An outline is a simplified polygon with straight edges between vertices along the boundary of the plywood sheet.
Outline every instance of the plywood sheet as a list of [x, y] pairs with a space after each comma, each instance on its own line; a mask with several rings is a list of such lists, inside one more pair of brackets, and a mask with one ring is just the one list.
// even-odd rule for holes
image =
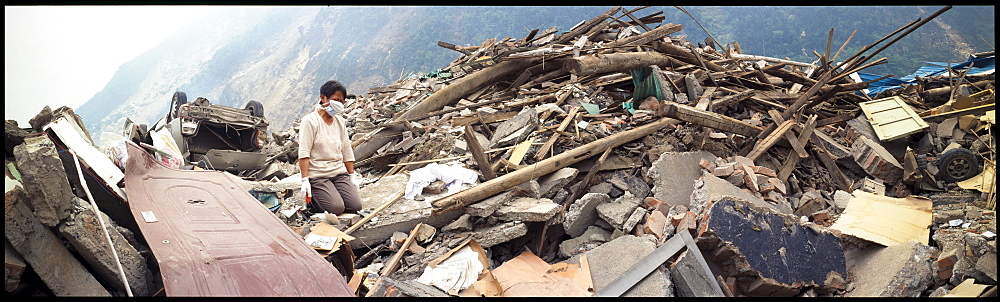
[[896, 198], [877, 195], [859, 190], [855, 190], [845, 211], [831, 227], [843, 233], [886, 246], [898, 245], [912, 240], [916, 240], [924, 244], [928, 244], [929, 232], [929, 227], [932, 223], [931, 200], [923, 197], [913, 196], [902, 198]]

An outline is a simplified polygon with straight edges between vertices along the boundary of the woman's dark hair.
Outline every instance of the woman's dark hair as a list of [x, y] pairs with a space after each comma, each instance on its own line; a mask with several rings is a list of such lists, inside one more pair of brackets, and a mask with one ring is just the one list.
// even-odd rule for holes
[[342, 84], [335, 80], [331, 80], [323, 84], [320, 89], [320, 93], [324, 96], [331, 97], [335, 92], [340, 91], [346, 98], [347, 94], [346, 87], [342, 85]]

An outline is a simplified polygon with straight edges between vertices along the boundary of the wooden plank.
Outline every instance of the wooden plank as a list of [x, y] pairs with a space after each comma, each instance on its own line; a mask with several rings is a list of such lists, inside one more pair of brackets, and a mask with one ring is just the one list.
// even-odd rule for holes
[[872, 126], [876, 134], [881, 141], [887, 141], [905, 137], [916, 132], [920, 132], [929, 127], [929, 126], [909, 105], [905, 104], [901, 98], [897, 96], [886, 98], [860, 103], [859, 106]]
[[656, 114], [662, 116], [669, 117], [694, 124], [749, 137], [757, 136], [762, 129], [753, 125], [721, 114], [697, 109], [693, 107], [670, 102], [662, 103]]
[[390, 274], [394, 272], [399, 268], [401, 260], [404, 254], [408, 251], [410, 246], [423, 225], [422, 223], [418, 223], [409, 234], [409, 235], [399, 249], [385, 265], [380, 272], [380, 276], [385, 276]]
[[[800, 158], [804, 158], [808, 157], [808, 152], [804, 148], [792, 131], [788, 131], [784, 133], [784, 137], [793, 150]], [[768, 110], [768, 113], [776, 123], [783, 123], [784, 120], [777, 111], [772, 109], [773, 110]], [[793, 125], [793, 129], [797, 128], [797, 127], [801, 129], [797, 123]]]
[[[802, 157], [796, 156], [796, 151], [792, 150], [788, 154], [777, 174], [778, 178], [783, 182], [787, 182], [788, 178]], [[800, 144], [804, 146], [808, 145], [815, 128], [817, 115], [814, 114], [809, 118], [804, 127], [799, 133], [798, 140]]]
[[812, 144], [813, 148], [821, 162], [827, 169], [831, 177], [839, 189], [849, 192], [853, 191], [839, 167], [825, 148], [821, 142], [817, 144]]
[[912, 196], [904, 198], [896, 198], [878, 195], [860, 190], [854, 191], [846, 209], [831, 227], [845, 234], [853, 236], [885, 246], [892, 246], [915, 240], [927, 245], [930, 235], [930, 228], [933, 219], [931, 210], [932, 201], [926, 197]]
[[573, 106], [573, 107], [560, 124], [555, 133], [552, 134], [549, 139], [538, 151], [535, 156], [535, 160], [540, 160], [547, 156], [554, 144], [558, 139], [563, 132], [575, 118], [581, 106]]
[[795, 124], [794, 120], [786, 120], [778, 126], [776, 130], [763, 139], [759, 140], [755, 146], [746, 157], [752, 160], [755, 160], [781, 139], [791, 128], [793, 124]]
[[532, 139], [528, 139], [515, 146], [515, 147], [511, 154], [509, 162], [513, 165], [516, 166], [520, 165], [525, 155], [532, 145]]
[[482, 116], [478, 114], [473, 116], [463, 117], [456, 117], [451, 120], [452, 126], [456, 126], [456, 127], [469, 125], [478, 121], [482, 120], [483, 123], [486, 124], [504, 121], [508, 120], [516, 116], [520, 112], [514, 111], [508, 112], [503, 112]]
[[493, 170], [489, 160], [475, 135], [471, 125], [466, 125], [463, 134], [466, 144], [476, 163], [482, 173], [485, 180], [490, 180], [496, 178], [496, 174]]

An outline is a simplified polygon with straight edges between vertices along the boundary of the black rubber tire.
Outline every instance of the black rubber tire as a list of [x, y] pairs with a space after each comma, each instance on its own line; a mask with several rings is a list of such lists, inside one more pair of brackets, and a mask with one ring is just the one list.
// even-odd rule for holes
[[971, 178], [980, 173], [980, 166], [976, 155], [970, 150], [963, 148], [958, 148], [949, 150], [940, 155], [937, 164], [939, 170], [937, 178], [947, 182], [957, 182]]
[[172, 120], [177, 117], [177, 111], [179, 106], [187, 103], [187, 98], [184, 92], [177, 91], [173, 95], [167, 117], [167, 121]]
[[264, 111], [263, 106], [260, 102], [252, 100], [245, 105], [244, 109], [248, 109], [251, 111], [251, 115], [255, 117], [264, 117]]

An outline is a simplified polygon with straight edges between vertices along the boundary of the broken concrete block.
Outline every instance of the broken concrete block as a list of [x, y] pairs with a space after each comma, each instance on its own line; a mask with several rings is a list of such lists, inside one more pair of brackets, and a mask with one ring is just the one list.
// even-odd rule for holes
[[670, 273], [676, 292], [676, 297], [721, 297], [713, 287], [713, 283], [717, 283], [715, 277], [711, 275], [711, 272], [706, 272], [702, 267], [690, 250], [684, 252], [679, 257], [675, 264], [670, 267]]
[[851, 194], [842, 190], [838, 190], [834, 192], [833, 198], [832, 205], [836, 207], [838, 211], [842, 211], [847, 208], [848, 205], [851, 198]]
[[770, 210], [727, 195], [716, 202], [704, 213], [708, 222], [698, 244], [708, 258], [720, 265], [724, 276], [740, 277], [736, 284], [737, 291], [752, 296], [792, 296], [798, 294], [803, 286], [812, 286], [831, 291], [832, 281], [847, 275], [844, 253], [839, 240], [834, 234], [818, 227], [804, 225], [791, 215], [776, 214]]
[[509, 120], [505, 121], [498, 126], [489, 142], [488, 148], [496, 148], [510, 146], [521, 142], [536, 130], [538, 123], [538, 115], [534, 107], [526, 106], [515, 116]]
[[995, 252], [991, 253], [986, 253], [980, 256], [976, 263], [975, 268], [980, 272], [990, 278], [990, 279], [994, 284], [997, 280], [997, 272], [996, 253]]
[[829, 202], [822, 195], [819, 191], [810, 189], [801, 196], [799, 200], [799, 205], [793, 213], [798, 216], [811, 216], [815, 213], [823, 209]]
[[5, 177], [5, 235], [7, 239], [14, 248], [25, 260], [51, 291], [58, 296], [110, 296], [110, 294], [70, 252], [62, 243], [28, 208], [26, 204], [26, 195], [19, 182]]
[[46, 105], [38, 114], [30, 119], [29, 123], [34, 130], [38, 131], [42, 131], [42, 128], [53, 120], [53, 113], [50, 107]]
[[567, 210], [563, 224], [566, 233], [574, 237], [579, 237], [585, 232], [587, 228], [595, 223], [599, 217], [596, 209], [599, 205], [612, 202], [611, 198], [607, 194], [595, 193], [588, 193], [583, 195], [580, 199], [571, 204]]
[[464, 232], [471, 231], [473, 226], [472, 220], [471, 218], [472, 216], [468, 214], [464, 214], [458, 218], [454, 221], [446, 225], [442, 229], [442, 231], [447, 232]]
[[712, 174], [718, 177], [726, 177], [732, 175], [735, 171], [733, 165], [726, 165], [722, 166], [719, 166], [715, 168], [712, 172]]
[[578, 175], [579, 171], [578, 169], [570, 167], [565, 167], [549, 174], [538, 179], [538, 183], [540, 186], [539, 190], [541, 193], [540, 197], [552, 199], [555, 194], [560, 190], [557, 190], [564, 187]]
[[501, 243], [507, 242], [527, 234], [527, 225], [523, 222], [504, 222], [491, 226], [475, 230], [473, 233], [472, 238], [484, 248], [488, 248]]
[[502, 220], [511, 221], [547, 221], [556, 214], [558, 213], [561, 208], [558, 204], [553, 203], [550, 199], [544, 198], [539, 199], [523, 197], [515, 199], [509, 203], [500, 207], [496, 212], [495, 215]]
[[[432, 209], [431, 202], [440, 197], [440, 196], [429, 196], [421, 201], [402, 198], [380, 212], [369, 215], [377, 215], [350, 234], [355, 238], [351, 242], [360, 241], [370, 246], [382, 243], [391, 236], [393, 232], [400, 230], [411, 230], [419, 223], [439, 228], [453, 221], [464, 213], [460, 211], [453, 211], [438, 215], [431, 215]], [[376, 182], [368, 184], [359, 191], [363, 208], [368, 211], [378, 208], [404, 192], [409, 176], [405, 174], [397, 174], [381, 178]]]
[[693, 185], [698, 178], [702, 175], [702, 168], [697, 164], [703, 159], [711, 161], [715, 161], [717, 157], [706, 151], [699, 151], [695, 152], [665, 152], [653, 163], [647, 174], [648, 178], [652, 180], [653, 185], [652, 192], [652, 196], [671, 205], [681, 205], [690, 206], [690, 194], [693, 189]]
[[[65, 222], [59, 225], [59, 231], [97, 274], [111, 286], [120, 291], [125, 292], [125, 286], [120, 280], [120, 273], [117, 267], [120, 262], [132, 294], [138, 296], [146, 296], [150, 294], [147, 284], [146, 267], [146, 261], [121, 233], [117, 231], [109, 217], [102, 213], [104, 222], [108, 226], [108, 231], [114, 246], [114, 253], [109, 246], [100, 222], [88, 203], [77, 206]], [[85, 201], [76, 197], [77, 204]], [[113, 254], [117, 252], [117, 260]]]
[[699, 180], [695, 182], [692, 194], [690, 195], [690, 210], [696, 213], [700, 213], [709, 203], [720, 199], [726, 196], [732, 196], [752, 203], [756, 206], [771, 209], [774, 213], [793, 214], [791, 206], [786, 203], [774, 204], [768, 202], [739, 188], [732, 184], [709, 173], [705, 172]]
[[646, 214], [646, 210], [640, 207], [636, 207], [630, 215], [629, 217], [624, 223], [622, 227], [622, 231], [627, 233], [632, 231], [638, 223], [644, 219]]
[[595, 226], [588, 226], [586, 231], [582, 235], [562, 241], [559, 245], [559, 255], [563, 257], [571, 257], [588, 251], [611, 239], [611, 232]]
[[[638, 237], [630, 235], [624, 235], [603, 244], [585, 253], [589, 265], [595, 292], [598, 292], [655, 250], [656, 246], [654, 242], [643, 237]], [[655, 270], [622, 295], [624, 297], [669, 297], [673, 295], [669, 272], [662, 268]], [[566, 262], [573, 262], [572, 258]], [[581, 257], [578, 255], [573, 258]]]
[[634, 210], [639, 205], [628, 200], [636, 199], [628, 191], [623, 196], [611, 203], [605, 203], [598, 205], [596, 209], [599, 217], [604, 220], [617, 229], [621, 229]]
[[515, 198], [513, 193], [510, 191], [506, 191], [472, 204], [465, 206], [464, 208], [466, 213], [473, 216], [480, 217], [489, 217], [498, 209], [505, 204], [511, 201]]
[[19, 127], [16, 120], [5, 120], [5, 149], [8, 154], [13, 154], [13, 148], [18, 145], [22, 144], [24, 142], [24, 138], [33, 135], [34, 133], [25, 130]]
[[648, 196], [650, 192], [650, 188], [648, 184], [640, 178], [624, 172], [619, 170], [612, 174], [607, 182], [624, 191], [629, 192], [634, 196], [641, 198]]
[[5, 290], [8, 294], [15, 291], [18, 287], [20, 283], [20, 278], [27, 265], [24, 259], [5, 238]]
[[14, 148], [14, 154], [17, 161], [16, 166], [22, 177], [28, 201], [39, 221], [50, 227], [55, 227], [59, 222], [67, 217], [72, 206], [73, 193], [65, 170], [55, 145], [46, 135], [25, 137], [25, 143]]
[[903, 244], [886, 247], [874, 245], [859, 251], [848, 250], [847, 256], [850, 261], [848, 270], [854, 277], [854, 289], [846, 293], [846, 297], [918, 297], [934, 284], [933, 271], [931, 256], [934, 249], [920, 242], [912, 241]]

